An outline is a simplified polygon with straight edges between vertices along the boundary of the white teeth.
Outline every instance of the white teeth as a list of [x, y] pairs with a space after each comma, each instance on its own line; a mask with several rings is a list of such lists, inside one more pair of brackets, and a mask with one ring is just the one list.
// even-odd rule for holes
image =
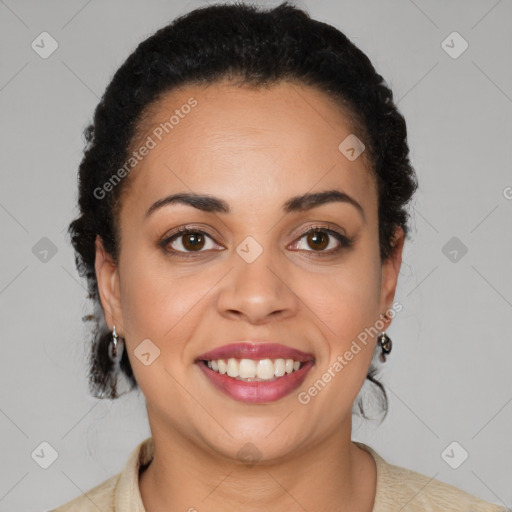
[[284, 375], [286, 370], [285, 369], [285, 360], [283, 359], [276, 359], [274, 363], [275, 371], [275, 373], [274, 373], [276, 377], [280, 377]]
[[227, 368], [227, 372], [228, 376], [233, 377], [238, 377], [239, 375], [239, 365], [235, 358], [230, 358], [228, 361]]
[[273, 361], [269, 359], [259, 360], [257, 367], [257, 374], [258, 378], [268, 380], [266, 379], [271, 379], [274, 375], [275, 370]]
[[265, 380], [273, 380], [277, 377], [280, 377], [298, 370], [301, 366], [301, 362], [290, 359], [285, 359], [279, 358], [274, 360], [266, 358], [261, 360], [243, 359], [229, 358], [227, 361], [222, 359], [207, 361], [207, 366], [218, 373], [227, 375], [238, 380], [256, 381]]
[[[256, 376], [257, 372], [256, 362], [254, 360], [246, 359], [242, 359], [239, 364], [239, 376], [242, 378], [253, 378]], [[258, 377], [260, 377], [259, 372], [258, 373]]]
[[226, 374], [227, 372], [227, 365], [224, 360], [218, 360], [217, 362], [219, 374]]

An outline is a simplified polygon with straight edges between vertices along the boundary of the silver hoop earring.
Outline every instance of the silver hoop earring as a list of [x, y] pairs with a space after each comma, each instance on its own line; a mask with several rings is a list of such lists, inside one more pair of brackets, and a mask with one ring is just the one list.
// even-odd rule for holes
[[125, 340], [117, 334], [115, 324], [113, 327], [112, 336], [108, 344], [108, 355], [112, 363], [112, 367], [106, 371], [104, 385], [106, 392], [106, 398], [114, 399], [130, 391], [134, 386], [134, 384], [121, 368], [121, 362], [125, 348]]
[[392, 341], [390, 337], [384, 332], [380, 332], [378, 336], [378, 342], [380, 346], [382, 351], [380, 356], [380, 360], [383, 362], [387, 361], [386, 360], [386, 356], [391, 352], [392, 348]]
[[115, 325], [113, 326], [112, 339], [109, 345], [109, 356], [112, 361], [114, 365], [113, 371], [115, 372], [119, 371], [120, 363], [122, 357], [124, 346], [122, 339], [120, 341], [118, 334], [117, 334]]

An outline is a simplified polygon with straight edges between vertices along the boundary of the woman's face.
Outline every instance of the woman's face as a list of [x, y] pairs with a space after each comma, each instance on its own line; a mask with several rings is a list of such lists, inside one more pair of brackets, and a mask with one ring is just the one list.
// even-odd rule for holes
[[[363, 344], [360, 334], [376, 325], [382, 331], [381, 315], [391, 308], [401, 259], [402, 231], [394, 257], [381, 264], [379, 256], [377, 191], [364, 157], [347, 149], [351, 130], [339, 108], [327, 96], [309, 87], [284, 82], [266, 89], [237, 88], [224, 82], [208, 86], [188, 86], [165, 95], [154, 107], [136, 147], [138, 162], [128, 179], [120, 212], [121, 248], [118, 268], [110, 263], [98, 239], [96, 268], [106, 319], [125, 339], [131, 365], [146, 400], [152, 430], [179, 436], [210, 452], [233, 458], [250, 441], [262, 459], [280, 457], [315, 445], [336, 434], [350, 432], [352, 406], [365, 379], [377, 341], [371, 334]], [[222, 346], [251, 341], [260, 348], [267, 343], [281, 344], [274, 353], [238, 352], [231, 346], [221, 355], [232, 375], [241, 359], [244, 372], [284, 373], [272, 381], [246, 383], [208, 367], [197, 358]], [[203, 200], [196, 207], [177, 201], [163, 201], [174, 194], [208, 195], [225, 209]], [[307, 356], [296, 374], [275, 359], [301, 359], [284, 348], [299, 350]], [[305, 196], [338, 190], [338, 200], [310, 201]], [[176, 234], [176, 229], [188, 226], [192, 234]]]

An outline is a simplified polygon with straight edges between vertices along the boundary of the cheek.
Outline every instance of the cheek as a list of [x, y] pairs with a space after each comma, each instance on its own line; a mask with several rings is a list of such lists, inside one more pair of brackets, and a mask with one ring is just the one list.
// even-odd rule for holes
[[[135, 259], [125, 267], [124, 286], [121, 290], [123, 316], [128, 332], [135, 337], [149, 338], [153, 337], [158, 340], [165, 339], [174, 332], [173, 338], [181, 332], [186, 322], [182, 322], [199, 302], [207, 290], [213, 286], [215, 279], [210, 285], [207, 276], [196, 276], [181, 272], [177, 270], [170, 272], [171, 265], [165, 267], [161, 262], [153, 265], [141, 259], [140, 263]], [[179, 322], [179, 328], [174, 328]]]
[[[130, 361], [136, 379], [148, 402], [155, 404], [162, 400], [180, 404], [184, 398], [180, 386], [174, 381], [183, 382], [186, 369], [186, 347], [191, 335], [199, 322], [195, 308], [205, 292], [205, 284], [200, 277], [180, 277], [177, 271], [170, 272], [171, 265], [163, 265], [161, 261], [157, 262], [147, 255], [134, 255], [122, 265], [121, 294], [121, 303]], [[137, 354], [142, 352], [138, 347], [144, 341], [153, 361], [147, 366], [139, 359]], [[149, 339], [153, 344], [146, 344]]]
[[342, 342], [346, 341], [347, 337], [356, 336], [361, 331], [373, 324], [378, 319], [380, 299], [380, 270], [379, 263], [368, 259], [363, 255], [355, 255], [350, 263], [333, 270], [328, 276], [308, 276], [301, 293], [306, 299], [308, 304], [330, 329], [330, 337], [336, 337]]
[[311, 407], [311, 414], [321, 416], [327, 408], [332, 412], [325, 421], [327, 427], [336, 425], [350, 410], [365, 381], [368, 369], [373, 356], [376, 342], [374, 326], [379, 317], [379, 279], [378, 266], [376, 271], [362, 264], [361, 271], [351, 267], [350, 272], [342, 272], [331, 276], [328, 285], [319, 287], [319, 293], [311, 296], [309, 304], [320, 321], [316, 325], [321, 325], [325, 337], [324, 350], [318, 364], [316, 379], [310, 383], [310, 388], [303, 388], [305, 398], [310, 401], [307, 407]]
[[163, 333], [169, 330], [179, 317], [184, 315], [187, 306], [183, 280], [169, 274], [168, 270], [171, 266], [162, 264], [162, 257], [154, 247], [146, 247], [145, 240], [132, 240], [127, 237], [122, 250], [120, 260], [120, 289], [123, 324], [130, 339], [131, 345], [135, 346], [146, 338], [157, 340], [161, 339]]

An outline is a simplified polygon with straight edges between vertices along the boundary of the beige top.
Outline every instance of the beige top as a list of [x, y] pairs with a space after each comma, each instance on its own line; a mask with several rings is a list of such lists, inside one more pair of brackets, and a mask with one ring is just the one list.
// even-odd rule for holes
[[[431, 512], [435, 511], [450, 512], [512, 512], [512, 510], [504, 507], [486, 502], [457, 488], [413, 471], [388, 463], [370, 447], [362, 443], [353, 441], [356, 445], [370, 453], [376, 462], [377, 474], [376, 496], [372, 512]], [[86, 493], [50, 512], [121, 512], [145, 512], [138, 486], [139, 469], [152, 461], [154, 450], [153, 438], [149, 437], [138, 445], [132, 452], [122, 472], [103, 482]]]

